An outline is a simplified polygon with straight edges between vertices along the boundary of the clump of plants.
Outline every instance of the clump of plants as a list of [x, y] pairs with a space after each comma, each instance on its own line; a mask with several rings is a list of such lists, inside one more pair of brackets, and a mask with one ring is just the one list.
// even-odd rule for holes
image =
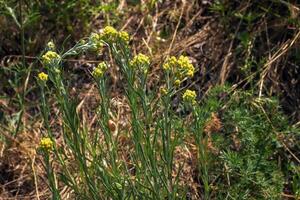
[[[299, 73], [298, 67], [292, 68], [288, 68], [289, 64], [286, 64], [286, 60], [298, 66], [300, 62], [299, 56], [299, 46], [293, 44], [293, 41], [299, 41], [299, 29], [300, 25], [299, 10], [299, 4], [291, 1], [276, 1], [272, 0], [260, 1], [255, 0], [251, 1], [238, 1], [218, 0], [211, 4], [210, 10], [216, 17], [223, 30], [226, 34], [225, 38], [231, 40], [228, 50], [234, 54], [232, 61], [232, 66], [230, 67], [227, 80], [233, 83], [238, 83], [249, 89], [252, 89], [259, 85], [259, 91], [260, 95], [265, 94], [269, 96], [276, 94], [279, 98], [284, 109], [294, 122], [299, 121], [298, 107], [299, 103], [299, 91], [297, 91], [300, 82], [292, 83], [288, 80], [298, 79]], [[285, 45], [289, 45], [289, 49], [279, 56], [278, 53], [286, 49]]]
[[[196, 199], [226, 198], [231, 199], [280, 199], [284, 193], [285, 183], [290, 181], [291, 176], [299, 177], [299, 173], [288, 168], [293, 161], [286, 163], [280, 161], [287, 159], [286, 150], [278, 137], [288, 137], [293, 131], [282, 114], [278, 113], [278, 106], [272, 99], [252, 97], [248, 92], [234, 92], [228, 87], [217, 87], [199, 102], [197, 91], [180, 88], [181, 82], [194, 76], [196, 70], [186, 55], [168, 57], [162, 66], [164, 73], [162, 87], [151, 90], [147, 87], [148, 73], [151, 66], [151, 58], [141, 53], [132, 56], [129, 44], [130, 37], [128, 33], [107, 26], [102, 32], [92, 34], [88, 39], [78, 42], [73, 48], [61, 53], [56, 52], [54, 47], [40, 57], [45, 69], [36, 76], [41, 90], [41, 109], [44, 121], [45, 132], [40, 144], [40, 153], [44, 155], [45, 169], [53, 199], [62, 199], [62, 188], [67, 188], [72, 198], [85, 199]], [[63, 72], [63, 59], [88, 51], [98, 52], [99, 48], [108, 48], [114, 61], [120, 69], [120, 76], [124, 77], [124, 92], [129, 108], [129, 127], [119, 128], [118, 121], [112, 120], [113, 110], [111, 106], [111, 92], [108, 87], [110, 64], [106, 61], [102, 61], [89, 73], [97, 86], [100, 99], [97, 110], [97, 128], [89, 128], [86, 121], [82, 119], [78, 108], [78, 99], [71, 98]], [[193, 148], [189, 149], [193, 156], [194, 178], [197, 189], [192, 196], [188, 183], [182, 184], [182, 170], [191, 163], [177, 162], [176, 155], [178, 147], [183, 147], [188, 140]], [[49, 119], [50, 108], [49, 97], [53, 93], [62, 119], [62, 143], [58, 143], [54, 136]], [[172, 106], [172, 98], [179, 93], [182, 101], [179, 106], [189, 114], [184, 116], [175, 112]], [[123, 138], [127, 139], [127, 152], [119, 142]], [[300, 192], [296, 186], [289, 192], [295, 195]]]

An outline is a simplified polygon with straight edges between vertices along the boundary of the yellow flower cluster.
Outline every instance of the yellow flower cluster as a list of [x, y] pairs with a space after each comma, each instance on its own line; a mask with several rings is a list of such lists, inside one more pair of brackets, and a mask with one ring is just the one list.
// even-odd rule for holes
[[118, 32], [114, 27], [110, 26], [106, 26], [103, 30], [102, 35], [103, 37], [107, 37], [114, 38], [118, 37]]
[[178, 79], [177, 78], [174, 82], [174, 85], [177, 87], [179, 87], [181, 83], [182, 82]]
[[183, 56], [181, 55], [177, 60], [177, 58], [173, 56], [167, 59], [163, 66], [162, 66], [165, 71], [171, 71], [173, 74], [174, 72], [175, 79], [175, 83], [174, 81], [175, 86], [179, 86], [182, 80], [183, 79], [187, 77], [191, 77], [190, 78], [194, 76], [195, 69], [194, 67], [187, 56]]
[[42, 60], [44, 64], [49, 64], [53, 62], [55, 60], [61, 59], [60, 58], [60, 57], [56, 52], [52, 51], [48, 51], [47, 53], [42, 56]]
[[96, 33], [92, 33], [90, 37], [90, 40], [93, 45], [93, 46], [95, 49], [99, 49], [103, 46], [103, 42], [101, 40], [100, 35]]
[[177, 67], [177, 61], [176, 57], [173, 56], [167, 59], [167, 60], [163, 65], [163, 69], [167, 71]]
[[108, 68], [108, 67], [105, 62], [100, 62], [102, 63], [99, 63], [97, 67], [93, 70], [92, 75], [94, 78], [102, 78], [104, 74]]
[[41, 139], [40, 144], [40, 148], [44, 150], [48, 151], [52, 150], [54, 145], [52, 140], [48, 137], [45, 137]]
[[114, 28], [111, 26], [106, 26], [103, 30], [101, 34], [100, 32], [99, 38], [107, 42], [111, 42], [124, 41], [122, 42], [128, 43], [130, 39], [129, 34], [127, 32], [123, 31], [118, 31]]
[[166, 95], [168, 92], [166, 88], [162, 87], [161, 89], [160, 87], [160, 92], [162, 95]]
[[129, 34], [125, 31], [120, 31], [119, 34], [119, 38], [123, 41], [127, 43], [129, 42], [130, 38]]
[[186, 90], [182, 97], [185, 102], [188, 102], [194, 104], [196, 103], [196, 96], [197, 96], [195, 91], [191, 90], [187, 89], [189, 90]]
[[114, 28], [111, 26], [106, 26], [99, 34], [97, 33], [92, 33], [90, 37], [90, 40], [96, 50], [102, 47], [104, 43], [103, 42], [103, 41], [109, 43], [122, 42], [126, 44], [129, 42], [130, 38], [129, 34], [127, 32], [123, 31], [118, 31]]
[[46, 73], [42, 72], [38, 74], [39, 81], [40, 80], [44, 82], [46, 82], [48, 79], [48, 75]]
[[194, 67], [191, 63], [188, 57], [184, 56], [181, 55], [178, 60], [178, 64], [180, 69], [181, 69], [183, 77], [184, 76], [193, 77], [194, 75], [194, 71], [195, 71]]
[[150, 58], [147, 56], [141, 53], [140, 53], [134, 57], [130, 62], [130, 65], [133, 67], [142, 66], [146, 66], [150, 65]]

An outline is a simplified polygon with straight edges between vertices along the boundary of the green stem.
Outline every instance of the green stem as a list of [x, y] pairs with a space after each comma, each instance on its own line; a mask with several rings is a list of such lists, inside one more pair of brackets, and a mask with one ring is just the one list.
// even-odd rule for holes
[[53, 170], [51, 166], [49, 152], [44, 152], [44, 155], [46, 167], [47, 175], [52, 194], [52, 199], [55, 200], [60, 200], [60, 195], [58, 190], [56, 186], [55, 176], [54, 175]]
[[[23, 18], [22, 5], [22, 0], [20, 0], [19, 3], [19, 8], [20, 20], [21, 42], [22, 60], [22, 67], [25, 68], [25, 47], [24, 30]], [[25, 106], [24, 108], [25, 92], [25, 84], [24, 87], [24, 91], [23, 89], [19, 102], [20, 100], [20, 113], [18, 117], [18, 121], [17, 126], [15, 130], [14, 135], [15, 136], [17, 135], [20, 129], [24, 112]]]
[[21, 43], [22, 59], [22, 64], [24, 68], [25, 66], [25, 39], [24, 34], [25, 36], [24, 27], [23, 19], [22, 4], [22, 0], [20, 0], [19, 3], [20, 20], [21, 38]]

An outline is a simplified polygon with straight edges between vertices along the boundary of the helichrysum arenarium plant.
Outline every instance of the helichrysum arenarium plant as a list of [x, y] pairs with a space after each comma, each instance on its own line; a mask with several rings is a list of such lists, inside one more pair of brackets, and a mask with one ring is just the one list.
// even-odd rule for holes
[[[216, 187], [219, 183], [218, 177], [223, 175], [223, 167], [229, 167], [237, 173], [241, 173], [243, 169], [242, 165], [232, 165], [234, 153], [224, 150], [222, 154], [218, 154], [224, 146], [219, 141], [226, 141], [225, 138], [215, 136], [212, 132], [221, 131], [220, 120], [215, 113], [224, 106], [214, 94], [201, 104], [197, 102], [197, 92], [189, 89], [183, 91], [181, 95], [182, 99], [181, 105], [192, 114], [189, 120], [175, 113], [171, 106], [173, 96], [179, 92], [178, 88], [185, 79], [192, 78], [195, 73], [195, 68], [187, 56], [168, 57], [162, 66], [164, 73], [164, 86], [159, 90], [150, 91], [146, 89], [149, 68], [151, 64], [151, 57], [141, 53], [132, 56], [129, 45], [130, 36], [125, 31], [119, 31], [112, 27], [107, 26], [99, 33], [94, 33], [87, 39], [78, 43], [68, 51], [59, 53], [55, 51], [55, 46], [45, 53], [41, 58], [46, 72], [41, 72], [37, 77], [42, 93], [42, 111], [45, 127], [47, 132], [41, 142], [41, 148], [45, 158], [46, 168], [53, 199], [60, 199], [59, 186], [67, 186], [74, 196], [79, 199], [187, 199], [188, 188], [179, 182], [181, 171], [186, 163], [175, 164], [175, 149], [182, 144], [186, 137], [191, 137], [196, 148], [196, 167], [198, 172], [196, 176], [200, 184], [198, 198], [210, 199], [215, 193]], [[91, 75], [96, 83], [101, 100], [97, 109], [99, 130], [89, 130], [86, 124], [82, 121], [76, 108], [78, 104], [70, 98], [63, 74], [63, 59], [90, 50], [97, 52], [98, 48], [109, 48], [114, 61], [120, 68], [121, 74], [125, 80], [125, 93], [130, 109], [130, 129], [116, 130], [116, 124], [111, 120], [110, 94], [107, 85], [109, 65], [106, 61], [102, 61], [91, 71]], [[65, 145], [64, 149], [55, 144], [49, 118], [49, 103], [47, 98], [48, 84], [49, 80], [53, 84], [55, 96], [63, 121], [63, 138]], [[126, 158], [119, 153], [120, 148], [117, 139], [121, 134], [129, 136], [132, 144]], [[270, 174], [262, 174], [258, 177], [253, 175], [251, 180], [260, 182], [265, 188], [262, 193], [268, 191], [275, 197], [280, 185], [273, 188], [268, 184], [273, 182], [263, 182], [264, 177]], [[234, 110], [224, 115], [239, 122], [242, 129], [243, 125], [241, 118], [235, 119], [239, 114], [238, 110]], [[239, 185], [234, 185], [227, 194], [234, 196]], [[54, 173], [52, 166], [54, 159], [59, 167], [59, 173]], [[247, 162], [251, 160], [245, 156], [240, 162]], [[251, 137], [255, 140], [256, 133], [250, 132]], [[255, 154], [254, 147], [249, 147], [249, 151]], [[262, 167], [258, 158], [256, 167]], [[219, 164], [214, 163], [214, 159], [219, 159]], [[247, 117], [246, 107], [243, 115]], [[103, 142], [98, 143], [103, 136]], [[255, 144], [251, 140], [248, 144]], [[231, 171], [225, 173], [230, 176]], [[266, 141], [265, 145], [270, 145]], [[232, 179], [231, 184], [235, 183]]]

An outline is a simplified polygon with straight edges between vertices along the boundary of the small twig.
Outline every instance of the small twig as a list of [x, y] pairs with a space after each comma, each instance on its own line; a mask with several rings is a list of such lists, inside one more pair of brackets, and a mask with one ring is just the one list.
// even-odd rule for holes
[[[156, 32], [156, 28], [158, 20], [158, 16], [157, 12], [158, 14], [158, 8], [156, 4], [156, 15], [154, 17], [152, 25], [152, 29], [149, 35], [148, 36], [146, 44], [147, 47], [149, 47], [149, 43], [151, 39], [154, 32]], [[151, 54], [152, 54], [152, 53], [150, 50]]]
[[126, 30], [126, 28], [134, 18], [132, 17], [134, 16], [131, 16], [122, 27], [120, 30], [123, 31], [125, 28]]
[[183, 4], [180, 16], [174, 32], [171, 42], [169, 46], [169, 48], [167, 52], [167, 55], [169, 55], [173, 46], [173, 44], [175, 40], [179, 26], [183, 15], [184, 10], [186, 3], [186, 1], [183, 1]]
[[35, 156], [33, 156], [33, 158], [31, 160], [31, 166], [33, 174], [35, 187], [36, 194], [37, 200], [40, 200], [39, 195], [40, 197], [39, 192], [37, 178], [35, 169], [34, 164], [35, 166]]
[[[92, 60], [76, 59], [63, 59], [64, 61], [71, 62], [77, 62], [92, 63], [99, 63], [102, 61]], [[8, 55], [4, 57], [3, 57], [1, 61], [1, 63], [7, 58], [17, 58], [17, 59], [22, 57], [22, 55]], [[25, 56], [25, 59], [29, 59], [30, 61], [30, 59], [34, 60], [38, 60], [38, 57], [32, 56]]]
[[[271, 64], [277, 60], [278, 58], [284, 54], [293, 46], [297, 39], [299, 39], [300, 35], [300, 31], [299, 31], [292, 41], [292, 42], [288, 44], [288, 42], [285, 43], [282, 48], [280, 48], [277, 52], [273, 54], [272, 58], [260, 69], [252, 73], [252, 74], [245, 78], [240, 81], [232, 86], [231, 91], [232, 92], [239, 86], [246, 81], [251, 80], [251, 78], [256, 77], [254, 76], [260, 73], [264, 74], [261, 76], [264, 77], [266, 76], [266, 70], [267, 72]], [[282, 50], [282, 52], [279, 51]], [[260, 84], [260, 83], [261, 82], [257, 83]]]
[[291, 41], [289, 40], [283, 44], [279, 50], [273, 54], [273, 55], [269, 60], [263, 67], [262, 78], [261, 80], [263, 80], [266, 75], [267, 75], [269, 70], [271, 67], [272, 63], [273, 63], [287, 52], [295, 43], [300, 37], [300, 31], [298, 31], [298, 32], [295, 36]]
[[299, 200], [299, 198], [298, 198], [293, 195], [282, 193], [281, 196], [285, 197]]
[[134, 38], [140, 28], [143, 24], [144, 20], [145, 17], [143, 17], [140, 22], [136, 29], [136, 31], [132, 34], [131, 38]]

